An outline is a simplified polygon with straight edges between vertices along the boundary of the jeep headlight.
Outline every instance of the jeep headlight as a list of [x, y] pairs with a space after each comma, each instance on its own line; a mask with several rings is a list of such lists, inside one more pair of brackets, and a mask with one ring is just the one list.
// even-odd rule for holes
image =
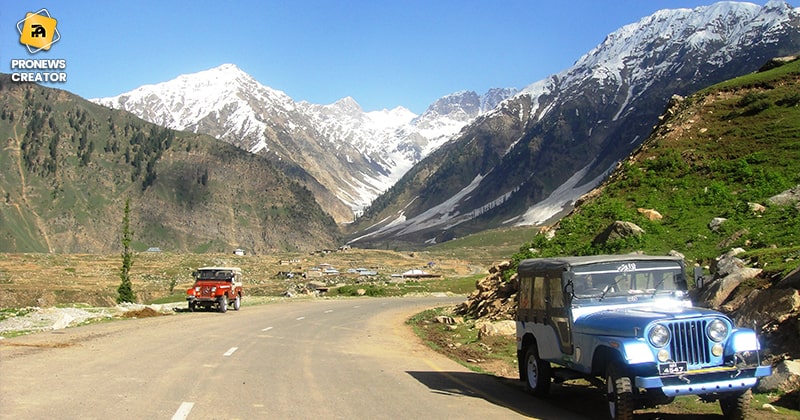
[[670, 339], [670, 332], [664, 325], [660, 324], [656, 324], [650, 331], [648, 337], [650, 342], [654, 347], [661, 348], [667, 345]]
[[707, 334], [710, 339], [715, 342], [719, 343], [727, 338], [729, 333], [727, 325], [722, 321], [718, 319], [715, 319], [708, 324], [707, 329]]

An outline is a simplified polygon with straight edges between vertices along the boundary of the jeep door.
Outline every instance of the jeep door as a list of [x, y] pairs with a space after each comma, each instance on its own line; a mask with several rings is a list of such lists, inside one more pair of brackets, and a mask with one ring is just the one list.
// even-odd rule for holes
[[572, 332], [570, 314], [562, 286], [562, 270], [546, 271], [538, 272], [530, 276], [521, 276], [520, 281], [520, 303], [517, 316], [518, 320], [526, 323], [526, 330], [531, 330], [536, 337], [541, 358], [553, 360], [560, 359], [563, 354], [573, 354]]

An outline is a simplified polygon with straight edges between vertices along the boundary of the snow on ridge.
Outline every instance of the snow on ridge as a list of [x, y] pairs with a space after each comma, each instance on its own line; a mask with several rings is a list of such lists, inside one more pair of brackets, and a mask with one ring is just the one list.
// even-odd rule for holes
[[[787, 10], [795, 14], [800, 14], [800, 8], [792, 9], [784, 0], [771, 0], [764, 6], [743, 2], [724, 1], [691, 9], [687, 8], [667, 9], [660, 10], [633, 23], [628, 24], [609, 34], [602, 42], [578, 59], [573, 66], [523, 88], [515, 97], [529, 95], [534, 105], [534, 114], [539, 104], [539, 98], [560, 91], [557, 87], [574, 83], [587, 78], [594, 78], [601, 82], [613, 80], [617, 83], [637, 84], [652, 77], [652, 73], [662, 70], [660, 66], [652, 66], [646, 69], [628, 67], [626, 61], [632, 57], [640, 57], [660, 53], [669, 45], [680, 44], [697, 49], [727, 40], [727, 46], [715, 51], [711, 58], [712, 62], [723, 63], [729, 59], [730, 51], [740, 42], [730, 41], [742, 39], [756, 27], [769, 23], [779, 27], [782, 22], [768, 16], [786, 14]], [[631, 74], [622, 76], [625, 69]], [[547, 112], [543, 111], [538, 116], [543, 116]]]

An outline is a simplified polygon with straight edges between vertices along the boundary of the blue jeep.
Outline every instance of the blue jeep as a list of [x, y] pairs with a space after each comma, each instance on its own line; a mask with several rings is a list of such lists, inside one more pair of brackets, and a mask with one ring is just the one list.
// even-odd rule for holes
[[726, 418], [736, 419], [745, 417], [752, 396], [751, 389], [759, 378], [771, 374], [771, 367], [761, 365], [758, 339], [753, 329], [737, 328], [729, 317], [712, 310], [693, 307], [688, 297], [683, 258], [636, 255], [596, 256], [528, 259], [520, 262], [518, 268], [517, 352], [520, 378], [530, 393], [542, 397], [547, 395], [552, 381], [584, 378], [606, 390], [610, 419], [633, 419], [633, 410], [670, 403], [677, 395], [696, 395], [708, 402], [718, 401]]

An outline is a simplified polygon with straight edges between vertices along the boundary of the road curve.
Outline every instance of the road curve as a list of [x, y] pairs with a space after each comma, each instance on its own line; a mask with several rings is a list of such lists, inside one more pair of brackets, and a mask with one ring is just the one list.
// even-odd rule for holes
[[64, 418], [99, 419], [117, 418], [146, 419], [251, 419], [260, 418], [289, 419], [368, 419], [541, 418], [546, 419], [577, 418], [575, 412], [567, 412], [524, 394], [516, 384], [469, 370], [424, 346], [404, 323], [409, 316], [426, 308], [455, 303], [462, 299], [429, 297], [425, 298], [374, 298], [298, 301], [243, 307], [241, 311], [188, 313], [171, 316], [100, 324], [1, 340], [0, 349], [0, 419], [41, 419]]

